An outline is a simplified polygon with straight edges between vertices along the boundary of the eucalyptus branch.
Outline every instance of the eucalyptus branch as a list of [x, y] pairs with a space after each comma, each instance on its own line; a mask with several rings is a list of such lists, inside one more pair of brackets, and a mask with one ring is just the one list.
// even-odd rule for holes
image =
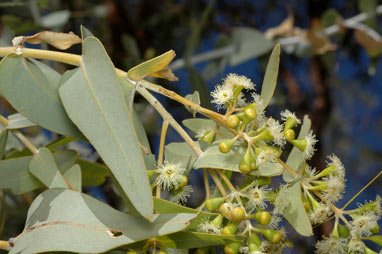
[[[165, 145], [165, 141], [169, 123], [168, 120], [164, 120], [162, 126], [161, 132], [159, 149], [158, 158], [158, 166], [161, 166], [163, 162], [163, 158]], [[160, 198], [161, 192], [161, 187], [159, 183], [156, 187], [156, 197], [159, 198]]]
[[202, 169], [204, 182], [206, 195], [206, 200], [210, 199], [211, 197], [209, 183], [208, 177], [206, 169]]
[[155, 97], [149, 92], [138, 82], [136, 85], [136, 88], [139, 93], [153, 106], [162, 117], [165, 120], [169, 122], [169, 123], [179, 134], [191, 147], [195, 153], [199, 156], [202, 152], [201, 150], [187, 133], [175, 120], [165, 109]]
[[227, 193], [224, 187], [216, 173], [215, 173], [213, 169], [207, 169], [220, 193], [223, 195], [221, 196], [227, 196]]
[[7, 119], [1, 115], [0, 116], [0, 124], [4, 126], [5, 127], [9, 126], [7, 125], [9, 124]]
[[8, 241], [4, 241], [0, 240], [0, 249], [2, 250], [9, 251], [10, 247]]
[[17, 130], [13, 130], [12, 132], [26, 147], [36, 156], [38, 156], [38, 151], [37, 147], [34, 146], [21, 132]]

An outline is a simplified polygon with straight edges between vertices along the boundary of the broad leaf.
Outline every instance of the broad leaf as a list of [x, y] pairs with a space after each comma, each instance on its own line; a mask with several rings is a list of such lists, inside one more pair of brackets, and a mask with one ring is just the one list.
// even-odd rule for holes
[[68, 115], [84, 134], [95, 148], [110, 169], [115, 179], [122, 190], [121, 194], [126, 196], [133, 206], [129, 210], [136, 210], [148, 220], [152, 215], [153, 206], [151, 192], [143, 156], [136, 132], [133, 123], [132, 115], [127, 105], [124, 97], [112, 63], [105, 50], [99, 40], [93, 37], [88, 37], [83, 42], [83, 55], [81, 58], [81, 70], [74, 73], [60, 89], [60, 95]]
[[[297, 173], [301, 166], [304, 161], [303, 152], [296, 147], [293, 147], [290, 153], [286, 162], [287, 165]], [[305, 115], [303, 121], [299, 134], [298, 139], [302, 139], [306, 137], [311, 127], [311, 121], [307, 115]], [[286, 171], [284, 171], [283, 175], [283, 179], [284, 181], [289, 182], [293, 180], [294, 178]]]
[[267, 106], [271, 100], [273, 96], [277, 83], [278, 74], [280, 58], [280, 44], [277, 44], [273, 49], [266, 69], [263, 82], [262, 84], [261, 97], [263, 101], [265, 106]]
[[250, 59], [256, 57], [260, 56], [270, 51], [273, 45], [272, 41], [265, 38], [263, 33], [259, 31], [252, 28], [241, 27], [235, 29], [233, 35], [233, 41], [235, 48], [235, 52], [231, 56], [230, 61], [230, 65], [237, 65]]
[[299, 180], [294, 183], [288, 189], [288, 206], [284, 209], [282, 213], [283, 215], [298, 233], [304, 236], [312, 236], [312, 228], [311, 223], [304, 207], [301, 196], [301, 184]]
[[[35, 177], [30, 173], [29, 168], [29, 164], [33, 157], [34, 156], [25, 156], [23, 157], [8, 159], [0, 161], [0, 189], [10, 189], [13, 194], [18, 195], [31, 191], [43, 186], [43, 184]], [[69, 169], [69, 167], [75, 163], [78, 157], [77, 153], [73, 151], [61, 151], [59, 152], [53, 153], [54, 158], [58, 166], [62, 173]]]
[[165, 146], [165, 158], [168, 162], [173, 163], [180, 163], [186, 170], [185, 175], [188, 175], [189, 172], [192, 168], [193, 164], [196, 160], [198, 157], [187, 142], [174, 142]]
[[[233, 145], [231, 151], [225, 154], [220, 152], [218, 146], [219, 142], [214, 142], [216, 143], [211, 144], [195, 162], [193, 166], [195, 169], [202, 168], [219, 168], [236, 172], [241, 172], [239, 169], [239, 165], [245, 153], [247, 148], [241, 145]], [[268, 167], [249, 172], [253, 175], [264, 176], [276, 176], [282, 174], [282, 166], [278, 163], [269, 163]]]
[[9, 115], [8, 118], [8, 124], [7, 129], [15, 129], [24, 128], [34, 126], [36, 125], [30, 121], [22, 115], [19, 113], [15, 113], [17, 114]]
[[46, 186], [49, 188], [54, 188], [58, 187], [63, 188], [69, 188], [67, 183], [62, 175], [59, 170], [52, 154], [48, 148], [40, 148], [29, 164], [29, 168], [32, 174], [38, 179]]
[[63, 175], [64, 177], [73, 188], [77, 191], [81, 192], [82, 188], [82, 183], [81, 185], [82, 180], [81, 173], [81, 169], [78, 163], [69, 168]]
[[24, 232], [13, 240], [14, 247], [11, 248], [10, 254], [20, 253], [20, 254], [62, 251], [81, 253], [102, 253], [118, 247], [146, 239], [173, 233], [184, 229], [196, 215], [194, 214], [172, 214], [154, 215], [151, 223], [141, 217], [132, 216], [114, 209], [106, 204], [99, 201], [88, 195], [66, 189], [50, 189], [39, 195], [34, 201], [29, 209]]
[[0, 92], [17, 111], [33, 122], [49, 130], [65, 135], [82, 138], [82, 135], [69, 119], [62, 105], [58, 94], [59, 82], [59, 74], [46, 65], [34, 60], [29, 60], [19, 56], [8, 56], [3, 59], [0, 65]]

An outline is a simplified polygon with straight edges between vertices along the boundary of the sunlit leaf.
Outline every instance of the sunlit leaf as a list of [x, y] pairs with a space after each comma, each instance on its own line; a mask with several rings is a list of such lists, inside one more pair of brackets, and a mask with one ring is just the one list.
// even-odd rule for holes
[[99, 40], [93, 37], [88, 37], [83, 42], [83, 55], [81, 58], [81, 70], [76, 71], [60, 88], [60, 95], [68, 115], [84, 134], [95, 148], [110, 169], [121, 190], [121, 194], [126, 196], [126, 201], [130, 200], [129, 207], [131, 211], [135, 209], [148, 220], [152, 215], [153, 207], [151, 192], [143, 156], [139, 142], [133, 123], [132, 115], [127, 105], [124, 97], [112, 63], [105, 50]]

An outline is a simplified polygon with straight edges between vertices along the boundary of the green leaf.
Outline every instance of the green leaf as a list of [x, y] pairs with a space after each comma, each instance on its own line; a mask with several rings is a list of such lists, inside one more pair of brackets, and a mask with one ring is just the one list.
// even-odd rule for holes
[[[297, 148], [293, 147], [290, 153], [286, 162], [287, 165], [296, 172], [299, 170], [304, 162], [303, 152]], [[306, 137], [311, 127], [311, 121], [307, 115], [305, 115], [303, 121], [299, 134], [298, 139], [302, 139]], [[286, 182], [290, 182], [294, 180], [294, 178], [286, 171], [284, 171], [283, 176], [283, 180]]]
[[8, 131], [7, 129], [4, 129], [0, 130], [0, 160], [2, 159], [5, 153], [8, 137]]
[[196, 160], [198, 157], [196, 153], [195, 153], [187, 142], [174, 142], [165, 146], [165, 158], [168, 162], [173, 163], [180, 163], [186, 170], [185, 175], [188, 175], [189, 172], [192, 168], [193, 164]]
[[[237, 172], [241, 172], [239, 169], [239, 165], [247, 149], [247, 148], [241, 145], [233, 145], [232, 149], [226, 154], [220, 152], [218, 146], [220, 142], [216, 142], [211, 144], [195, 162], [193, 166], [195, 169], [202, 168], [218, 168], [232, 171]], [[282, 174], [282, 166], [278, 163], [272, 163], [267, 167], [250, 172], [251, 175], [262, 176], [276, 176]]]
[[246, 238], [243, 236], [237, 235], [220, 235], [203, 233], [195, 232], [178, 232], [170, 235], [163, 236], [158, 239], [161, 243], [161, 245], [167, 248], [182, 249], [200, 248], [205, 247], [211, 246], [224, 245], [230, 242], [235, 241], [242, 241]]
[[288, 189], [288, 193], [287, 197], [289, 198], [288, 202], [288, 206], [284, 209], [282, 213], [283, 215], [298, 233], [304, 236], [312, 236], [312, 228], [311, 223], [304, 207], [303, 202], [301, 196], [301, 185], [300, 181], [297, 181], [291, 185]]
[[7, 129], [17, 129], [29, 127], [34, 126], [36, 125], [30, 121], [22, 115], [20, 113], [16, 113], [8, 116], [8, 124]]
[[277, 83], [278, 74], [280, 58], [280, 46], [278, 43], [273, 49], [266, 69], [263, 82], [262, 84], [261, 97], [263, 101], [265, 106], [267, 106], [271, 100], [273, 96]]
[[[204, 130], [212, 130], [216, 129], [216, 123], [212, 120], [208, 119], [196, 118], [190, 118], [192, 119], [187, 119], [182, 121], [183, 125], [185, 126], [196, 134], [200, 133]], [[223, 135], [223, 138], [232, 138], [233, 134], [227, 129], [221, 126], [219, 130], [221, 135]], [[219, 135], [216, 135], [216, 139], [219, 139]]]
[[152, 223], [141, 217], [131, 216], [117, 210], [88, 195], [66, 189], [62, 189], [56, 188], [47, 190], [36, 198], [29, 209], [25, 228], [23, 233], [13, 240], [14, 247], [8, 252], [11, 254], [19, 253], [20, 254], [62, 251], [81, 253], [102, 253], [112, 249], [146, 239], [173, 233], [184, 229], [196, 215], [194, 214], [172, 214], [154, 215]]
[[[22, 157], [3, 160], [0, 161], [0, 189], [10, 189], [13, 194], [18, 195], [31, 191], [43, 186], [41, 182], [30, 173], [29, 168], [29, 164], [33, 157], [34, 156], [26, 156]], [[78, 157], [78, 155], [76, 152], [67, 150], [68, 151], [60, 151], [53, 154], [55, 160], [58, 166], [63, 174], [70, 166], [74, 164]]]
[[235, 47], [235, 52], [231, 56], [230, 61], [230, 65], [233, 66], [237, 65], [255, 57], [261, 56], [271, 50], [273, 46], [273, 42], [265, 38], [263, 33], [255, 29], [246, 27], [235, 28], [233, 35], [233, 43]]
[[109, 169], [105, 166], [98, 163], [87, 161], [88, 160], [79, 159], [77, 162], [80, 166], [82, 173], [82, 185], [85, 186], [97, 186], [101, 185], [105, 182], [106, 178], [106, 177], [110, 175], [110, 173]]
[[82, 183], [81, 185], [82, 180], [81, 173], [81, 169], [79, 165], [80, 164], [75, 164], [66, 171], [63, 175], [63, 176], [70, 184], [73, 187], [78, 191], [81, 192], [82, 188]]
[[[185, 98], [186, 99], [198, 105], [200, 105], [200, 98], [199, 93], [200, 92], [196, 91], [192, 94], [186, 95]], [[190, 112], [193, 116], [194, 117], [195, 117], [197, 112], [188, 106], [185, 106], [188, 112]]]
[[20, 56], [8, 56], [3, 59], [0, 65], [0, 92], [15, 109], [31, 121], [47, 129], [64, 135], [83, 138], [82, 134], [78, 130], [69, 119], [62, 105], [58, 95], [59, 81], [59, 74], [46, 65], [34, 60], [26, 59]]
[[53, 188], [57, 187], [64, 188], [68, 188], [68, 185], [59, 170], [52, 154], [48, 148], [40, 148], [35, 156], [34, 156], [29, 165], [30, 172], [37, 178], [46, 186], [49, 188]]
[[141, 215], [148, 219], [152, 216], [153, 204], [151, 192], [143, 156], [135, 129], [133, 123], [132, 115], [127, 105], [124, 97], [112, 63], [105, 50], [99, 40], [93, 37], [89, 37], [83, 41], [83, 55], [81, 58], [81, 70], [72, 75], [66, 83], [61, 86], [60, 91], [60, 95], [68, 115], [84, 134], [95, 148], [110, 169], [115, 179], [122, 189], [121, 195], [125, 195], [134, 207], [128, 207], [132, 210], [136, 209]]

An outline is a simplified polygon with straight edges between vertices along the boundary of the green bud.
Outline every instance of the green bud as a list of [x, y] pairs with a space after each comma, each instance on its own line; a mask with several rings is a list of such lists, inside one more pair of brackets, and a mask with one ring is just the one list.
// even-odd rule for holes
[[260, 211], [255, 213], [255, 220], [256, 220], [258, 224], [264, 225], [264, 226], [269, 224], [271, 220], [271, 214], [269, 212], [265, 211]]
[[212, 225], [218, 228], [219, 227], [221, 226], [223, 221], [223, 216], [221, 215], [219, 215], [215, 217], [210, 223]]
[[285, 139], [289, 142], [290, 142], [295, 139], [295, 133], [293, 129], [287, 129], [289, 130], [285, 130], [284, 133]]
[[239, 222], [240, 222], [244, 219], [246, 215], [245, 214], [245, 210], [239, 207], [234, 208], [231, 212], [231, 220], [238, 223]]
[[205, 206], [207, 209], [207, 210], [211, 211], [215, 211], [220, 205], [224, 203], [225, 199], [224, 197], [217, 197], [219, 198], [214, 198], [206, 200], [205, 202]]
[[188, 180], [187, 176], [183, 175], [182, 174], [182, 179], [178, 182], [179, 186], [179, 188], [182, 188], [186, 186], [188, 182]]
[[248, 123], [256, 118], [257, 114], [256, 112], [256, 108], [254, 107], [250, 107], [244, 110], [244, 120], [242, 121], [247, 122], [248, 122]]
[[165, 251], [167, 250], [161, 249], [157, 251], [157, 254], [166, 254], [169, 252]]
[[252, 232], [249, 237], [248, 240], [248, 244], [249, 252], [258, 251], [260, 251], [260, 247], [262, 244], [262, 242], [256, 233]]
[[240, 172], [241, 170], [243, 173], [247, 173], [251, 171], [251, 155], [249, 151], [249, 149], [244, 155], [239, 165]]
[[296, 147], [301, 151], [304, 151], [307, 145], [307, 140], [305, 139], [295, 139], [289, 142], [294, 145]]
[[378, 234], [380, 230], [380, 228], [378, 224], [377, 224], [371, 228], [370, 231], [372, 234]]
[[286, 120], [284, 128], [284, 133], [287, 129], [288, 130], [296, 126], [298, 122], [297, 122], [295, 118], [292, 117], [288, 117]]
[[240, 120], [238, 116], [236, 115], [232, 115], [228, 116], [226, 120], [226, 124], [231, 128], [235, 128], [233, 129], [237, 128], [240, 122]]
[[279, 243], [282, 239], [282, 234], [277, 230], [261, 228], [257, 230], [270, 242], [274, 244], [275, 244]]
[[267, 128], [264, 130], [253, 138], [255, 139], [253, 140], [258, 141], [273, 141], [274, 139], [274, 138], [271, 134], [268, 128]]
[[229, 224], [224, 227], [223, 228], [221, 232], [224, 235], [231, 235], [235, 234], [237, 229], [237, 225], [235, 223], [231, 223]]
[[292, 242], [289, 240], [285, 240], [284, 242], [286, 246], [290, 248], [294, 248], [294, 246], [293, 242]]
[[237, 254], [240, 246], [240, 243], [234, 242], [233, 242], [229, 244], [224, 247], [224, 253], [227, 254]]
[[234, 141], [235, 140], [224, 140], [226, 141], [222, 141], [219, 145], [219, 148], [220, 152], [224, 153], [228, 153], [231, 149], [233, 145]]
[[335, 165], [330, 165], [330, 166], [324, 169], [316, 175], [313, 177], [311, 178], [314, 179], [318, 179], [322, 177], [328, 176], [336, 170], [336, 169]]
[[206, 131], [201, 139], [201, 141], [205, 142], [209, 144], [210, 144], [214, 141], [215, 137], [215, 131], [211, 130], [207, 131]]

